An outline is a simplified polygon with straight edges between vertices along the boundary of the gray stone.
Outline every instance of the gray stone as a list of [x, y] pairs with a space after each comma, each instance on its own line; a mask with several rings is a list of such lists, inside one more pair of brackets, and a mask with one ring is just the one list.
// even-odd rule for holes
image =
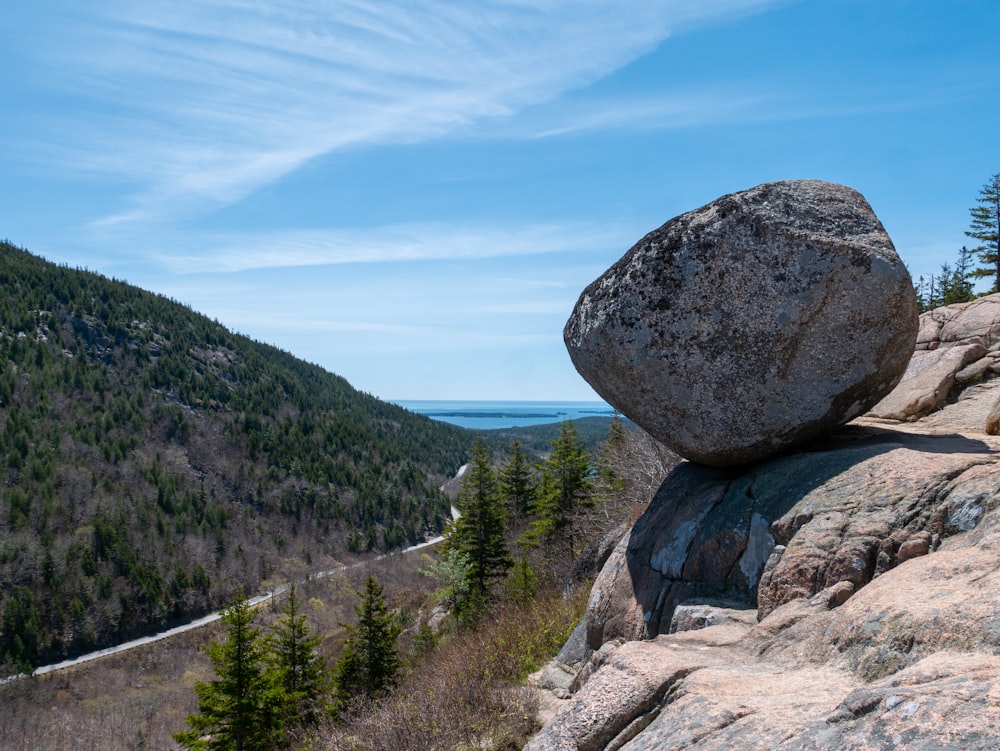
[[578, 675], [591, 655], [592, 650], [587, 647], [586, 636], [586, 624], [582, 619], [555, 659], [542, 669], [538, 675], [536, 685], [540, 688], [550, 691], [559, 698], [567, 698], [572, 692], [573, 685]]
[[621, 649], [610, 650], [594, 656], [601, 662], [586, 686], [586, 693], [582, 701], [572, 701], [559, 711], [545, 729], [525, 746], [525, 751], [602, 751], [610, 745], [618, 746], [636, 736], [656, 715], [661, 708], [669, 689], [700, 663], [697, 656], [675, 655], [676, 660], [662, 661], [660, 650], [648, 642], [632, 642]]
[[690, 460], [718, 466], [745, 464], [808, 442], [866, 411], [892, 389], [902, 375], [913, 349], [917, 328], [916, 302], [910, 279], [882, 226], [861, 194], [846, 187], [817, 181], [789, 181], [765, 184], [724, 198], [674, 219], [649, 234], [583, 292], [565, 328], [564, 339], [576, 368], [601, 396], [659, 440]]
[[737, 623], [745, 625], [753, 625], [756, 621], [756, 611], [734, 606], [739, 604], [722, 601], [700, 600], [692, 600], [676, 606], [670, 622], [669, 633], [673, 634], [690, 631], [694, 631], [730, 623]]

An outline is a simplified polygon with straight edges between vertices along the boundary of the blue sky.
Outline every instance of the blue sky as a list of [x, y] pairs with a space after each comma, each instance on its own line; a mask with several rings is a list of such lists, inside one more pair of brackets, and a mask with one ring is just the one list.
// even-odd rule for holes
[[568, 359], [560, 334], [578, 294], [646, 232], [721, 195], [775, 179], [814, 178], [849, 184], [867, 196], [915, 277], [954, 260], [980, 187], [1000, 168], [1000, 4], [994, 0], [931, 1], [871, 0], [552, 0], [460, 3], [429, 0], [145, 0], [37, 0], [9, 5], [0, 29], [0, 176], [0, 236], [58, 263], [87, 268], [175, 298], [237, 331], [271, 343], [348, 378], [358, 388], [386, 399], [595, 399]]

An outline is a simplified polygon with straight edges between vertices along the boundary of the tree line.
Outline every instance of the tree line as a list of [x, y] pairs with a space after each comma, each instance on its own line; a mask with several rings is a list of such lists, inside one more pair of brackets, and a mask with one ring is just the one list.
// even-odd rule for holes
[[972, 301], [976, 296], [974, 286], [977, 279], [988, 279], [993, 281], [987, 293], [1000, 292], [1000, 173], [992, 176], [980, 189], [977, 204], [970, 209], [970, 225], [965, 235], [978, 243], [971, 248], [964, 246], [959, 250], [953, 265], [948, 263], [943, 264], [939, 273], [920, 277], [914, 285], [920, 313], [940, 306]]

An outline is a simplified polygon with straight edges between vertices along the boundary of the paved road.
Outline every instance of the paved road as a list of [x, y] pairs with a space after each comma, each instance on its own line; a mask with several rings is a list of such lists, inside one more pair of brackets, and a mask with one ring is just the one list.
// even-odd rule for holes
[[[219, 611], [190, 622], [153, 635], [143, 637], [57, 663], [36, 668], [32, 674], [36, 676], [64, 669], [104, 657], [116, 654], [202, 627], [220, 619], [223, 611]], [[367, 565], [385, 559], [395, 553], [380, 555], [374, 558], [310, 575], [309, 580], [325, 578], [350, 569]], [[252, 606], [256, 606], [288, 591], [290, 585], [283, 585], [275, 589], [251, 598], [248, 603]], [[443, 541], [444, 537], [437, 537], [401, 551], [405, 554], [435, 545]], [[10, 679], [0, 681], [1, 685]]]
[[[217, 621], [221, 618], [222, 610], [190, 622], [153, 635], [140, 638], [57, 663], [36, 668], [31, 675], [35, 676], [53, 672], [119, 653], [178, 635]], [[357, 567], [366, 566], [398, 553], [387, 553], [358, 563], [340, 566], [330, 570], [309, 575], [310, 580], [327, 577]], [[255, 606], [288, 591], [290, 585], [284, 585], [249, 599], [250, 606]], [[440, 536], [400, 551], [404, 554], [436, 545], [445, 539]], [[22, 674], [0, 679], [0, 685], [25, 676]], [[460, 479], [467, 469], [467, 465], [463, 465], [455, 476]], [[460, 512], [452, 506], [452, 517], [457, 520]]]

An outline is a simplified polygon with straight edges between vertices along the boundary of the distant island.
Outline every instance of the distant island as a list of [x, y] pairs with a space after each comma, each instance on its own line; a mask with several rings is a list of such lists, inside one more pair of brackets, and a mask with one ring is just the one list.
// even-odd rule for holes
[[[492, 418], [513, 419], [538, 419], [547, 418], [557, 420], [567, 417], [569, 413], [564, 411], [552, 412], [526, 412], [504, 411], [462, 410], [455, 411], [444, 411], [422, 412], [422, 414], [428, 417]], [[604, 415], [615, 415], [614, 409], [595, 409], [593, 410], [577, 410], [577, 414]]]
[[528, 413], [522, 412], [496, 411], [468, 410], [470, 411], [455, 411], [423, 412], [424, 415], [430, 417], [449, 417], [524, 419], [547, 418], [557, 419], [567, 416], [567, 412], [544, 413], [532, 412]]

